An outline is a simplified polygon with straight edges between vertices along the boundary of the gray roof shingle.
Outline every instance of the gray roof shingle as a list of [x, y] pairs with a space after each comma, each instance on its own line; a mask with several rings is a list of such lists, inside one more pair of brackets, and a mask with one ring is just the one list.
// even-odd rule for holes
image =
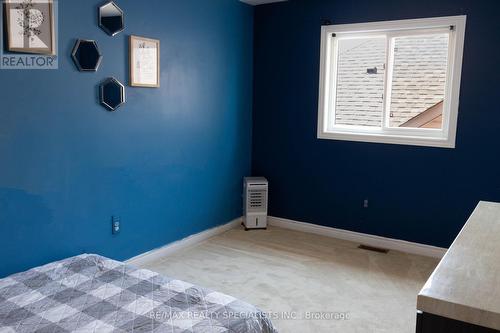
[[[438, 103], [444, 99], [448, 51], [448, 38], [446, 34], [434, 35], [399, 37], [395, 38], [395, 48], [390, 115], [390, 126], [395, 127], [399, 126]], [[355, 45], [352, 41], [340, 45], [337, 80], [336, 109], [336, 124], [366, 126], [380, 126], [382, 122], [383, 101], [386, 53], [386, 42], [384, 38], [359, 39]], [[377, 67], [377, 74], [368, 74], [367, 69]]]

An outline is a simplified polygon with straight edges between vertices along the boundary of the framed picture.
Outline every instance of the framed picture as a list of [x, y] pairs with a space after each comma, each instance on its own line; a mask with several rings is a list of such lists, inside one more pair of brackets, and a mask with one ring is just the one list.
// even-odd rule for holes
[[130, 46], [129, 50], [130, 68], [130, 85], [134, 87], [148, 87], [155, 88], [160, 87], [160, 42], [159, 40], [135, 36], [130, 36]]
[[55, 55], [54, 11], [54, 5], [52, 0], [4, 0], [4, 11], [6, 25], [7, 39], [7, 50], [13, 52]]

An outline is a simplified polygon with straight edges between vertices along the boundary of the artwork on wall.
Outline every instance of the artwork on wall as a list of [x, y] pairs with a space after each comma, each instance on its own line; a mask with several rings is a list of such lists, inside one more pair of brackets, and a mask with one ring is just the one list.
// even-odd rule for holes
[[98, 69], [102, 59], [102, 56], [97, 45], [96, 41], [92, 40], [87, 40], [79, 39], [75, 44], [72, 53], [72, 58], [79, 71], [91, 71], [95, 72]]
[[40, 0], [36, 1], [30, 0], [4, 0], [7, 37], [7, 47], [8, 51], [15, 52], [39, 54], [55, 55], [54, 6], [52, 0]]
[[[134, 87], [160, 87], [160, 40], [136, 36], [130, 36], [129, 43], [129, 53], [130, 85]], [[79, 71], [97, 71], [102, 60], [102, 55], [95, 40], [78, 39], [73, 48], [71, 56], [76, 66]], [[125, 103], [125, 86], [114, 77], [109, 77], [99, 85], [99, 100], [100, 104], [110, 111], [114, 111]], [[113, 36], [124, 30], [124, 23], [123, 12], [112, 0], [99, 8], [99, 26], [109, 35]], [[35, 0], [5, 0], [8, 1], [24, 1], [30, 3]], [[48, 0], [36, 0], [39, 1], [50, 1]]]
[[130, 36], [129, 47], [130, 71], [130, 85], [134, 87], [150, 87], [154, 88], [160, 86], [160, 42], [159, 40], [135, 36]]
[[114, 78], [110, 77], [100, 84], [99, 90], [100, 100], [101, 104], [105, 107], [110, 111], [115, 111], [119, 107], [125, 103], [125, 87], [121, 82]]
[[124, 30], [124, 14], [120, 7], [112, 1], [107, 3], [99, 8], [99, 15], [98, 19], [99, 21], [99, 25], [108, 35], [113, 36]]

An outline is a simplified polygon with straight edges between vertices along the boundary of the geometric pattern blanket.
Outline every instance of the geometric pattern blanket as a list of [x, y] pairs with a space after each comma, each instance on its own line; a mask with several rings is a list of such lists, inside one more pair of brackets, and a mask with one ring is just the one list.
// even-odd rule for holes
[[48, 333], [71, 332], [85, 333], [98, 332], [119, 332], [220, 333], [224, 332], [247, 333], [274, 333], [278, 332], [264, 313], [251, 305], [227, 295], [202, 288], [183, 281], [168, 278], [148, 270], [141, 269], [97, 255], [84, 254], [22, 272], [0, 280], [0, 333], [13, 332], [27, 332]]

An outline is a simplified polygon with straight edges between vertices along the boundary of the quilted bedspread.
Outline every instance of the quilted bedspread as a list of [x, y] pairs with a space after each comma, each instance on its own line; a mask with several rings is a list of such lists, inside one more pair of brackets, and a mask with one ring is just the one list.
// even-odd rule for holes
[[79, 332], [83, 333], [92, 332], [228, 332], [244, 333], [251, 332], [273, 333], [277, 332], [265, 314], [253, 306], [228, 295], [198, 287], [186, 282], [168, 278], [148, 270], [140, 269], [101, 256], [86, 254], [56, 262], [5, 278], [0, 280], [0, 333], [11, 332]]

